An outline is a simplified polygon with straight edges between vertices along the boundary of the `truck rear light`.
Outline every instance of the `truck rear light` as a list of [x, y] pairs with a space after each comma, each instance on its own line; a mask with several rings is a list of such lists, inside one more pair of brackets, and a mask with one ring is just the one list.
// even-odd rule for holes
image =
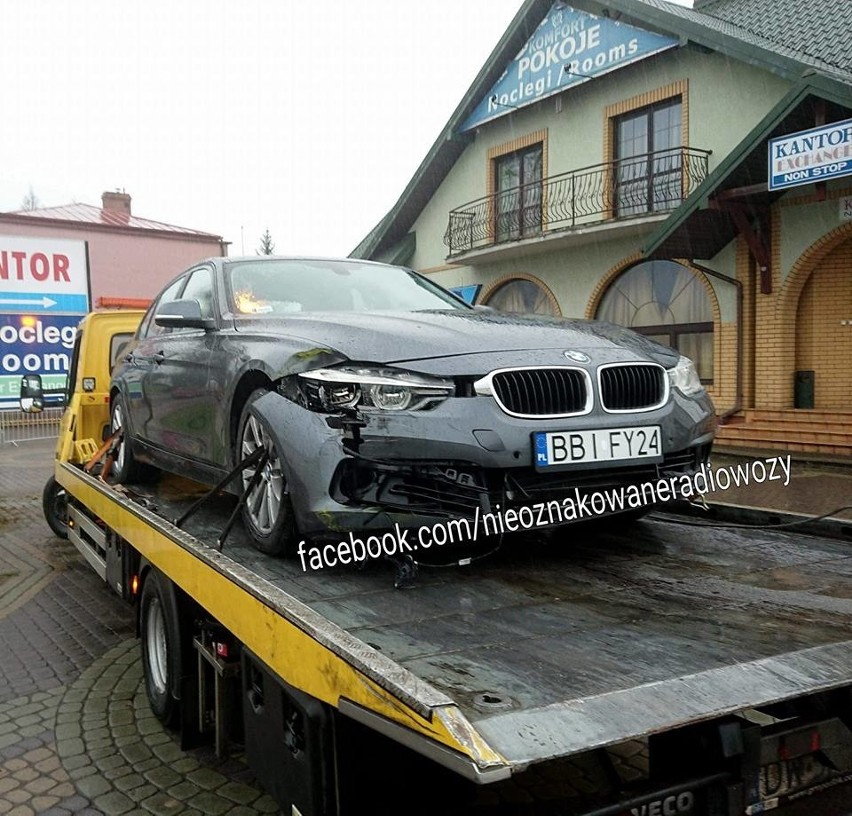
[[782, 761], [792, 759], [819, 751], [821, 747], [821, 736], [819, 727], [814, 727], [808, 731], [803, 729], [798, 732], [789, 733], [781, 736], [778, 741], [777, 750], [777, 758]]

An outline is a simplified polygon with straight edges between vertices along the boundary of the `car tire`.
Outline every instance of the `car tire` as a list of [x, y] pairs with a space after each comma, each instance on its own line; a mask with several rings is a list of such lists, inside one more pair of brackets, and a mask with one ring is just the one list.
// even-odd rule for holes
[[47, 481], [43, 490], [42, 499], [42, 507], [45, 518], [50, 528], [57, 537], [68, 539], [68, 511], [67, 494], [65, 488], [56, 481], [55, 477], [51, 476]]
[[127, 414], [123, 398], [120, 394], [116, 394], [111, 404], [110, 421], [110, 431], [113, 435], [119, 428], [124, 428], [125, 432], [119, 442], [111, 472], [113, 481], [120, 484], [129, 483], [143, 483], [152, 480], [156, 475], [156, 469], [149, 465], [137, 461], [133, 454], [127, 438], [126, 424]]
[[179, 701], [172, 695], [172, 685], [179, 662], [180, 647], [178, 631], [178, 621], [173, 620], [172, 608], [166, 601], [162, 580], [152, 569], [144, 581], [140, 602], [140, 638], [143, 672], [146, 692], [152, 712], [163, 725], [171, 727], [177, 722], [179, 715]]
[[[243, 408], [239, 425], [235, 458], [240, 462], [261, 446], [266, 448], [269, 458], [263, 467], [260, 481], [251, 492], [242, 506], [243, 523], [256, 549], [268, 555], [284, 555], [290, 552], [297, 537], [297, 530], [283, 465], [283, 458], [277, 438], [263, 418], [253, 410], [254, 403], [267, 392], [261, 388], [253, 392]], [[251, 467], [242, 471], [241, 485], [244, 492], [254, 476], [257, 468]]]

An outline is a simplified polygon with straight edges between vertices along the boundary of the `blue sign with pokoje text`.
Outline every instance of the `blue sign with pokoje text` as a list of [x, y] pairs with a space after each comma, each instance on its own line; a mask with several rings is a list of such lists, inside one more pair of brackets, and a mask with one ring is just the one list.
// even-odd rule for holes
[[780, 137], [770, 139], [768, 145], [768, 190], [782, 189], [840, 177], [852, 175], [852, 118]]
[[677, 45], [677, 39], [645, 31], [632, 26], [576, 10], [557, 2], [488, 94], [471, 113], [460, 129], [466, 131], [494, 118], [507, 114], [511, 109], [526, 106], [585, 81]]
[[64, 387], [69, 369], [76, 328], [81, 319], [81, 315], [0, 314], [0, 407], [10, 407], [17, 404], [21, 377], [30, 373], [43, 375], [45, 388]]

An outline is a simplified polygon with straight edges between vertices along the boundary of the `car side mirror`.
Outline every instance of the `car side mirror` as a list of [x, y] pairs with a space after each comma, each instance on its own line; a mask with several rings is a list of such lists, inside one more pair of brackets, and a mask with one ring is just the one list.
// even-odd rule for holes
[[214, 320], [203, 317], [199, 301], [190, 297], [186, 299], [180, 299], [166, 303], [159, 306], [154, 319], [156, 325], [168, 328], [193, 328], [206, 330], [215, 328]]
[[478, 304], [473, 307], [476, 311], [485, 312], [490, 312], [492, 313], [496, 311], [493, 307], [488, 306], [484, 304]]
[[37, 374], [30, 374], [22, 377], [20, 389], [20, 399], [19, 399], [21, 410], [27, 413], [41, 413], [44, 408], [44, 394], [41, 376]]

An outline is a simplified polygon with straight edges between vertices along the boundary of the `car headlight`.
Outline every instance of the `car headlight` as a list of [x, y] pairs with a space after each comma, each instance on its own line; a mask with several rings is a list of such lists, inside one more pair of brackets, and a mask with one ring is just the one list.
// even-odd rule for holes
[[315, 410], [331, 412], [358, 407], [364, 410], [399, 411], [428, 409], [447, 398], [454, 390], [453, 382], [383, 367], [353, 366], [342, 366], [335, 368], [325, 368], [299, 373], [301, 390], [309, 407]]
[[704, 388], [700, 381], [699, 377], [692, 361], [686, 357], [681, 356], [676, 365], [667, 372], [670, 380], [671, 386], [678, 389], [685, 395], [690, 396], [701, 392]]

